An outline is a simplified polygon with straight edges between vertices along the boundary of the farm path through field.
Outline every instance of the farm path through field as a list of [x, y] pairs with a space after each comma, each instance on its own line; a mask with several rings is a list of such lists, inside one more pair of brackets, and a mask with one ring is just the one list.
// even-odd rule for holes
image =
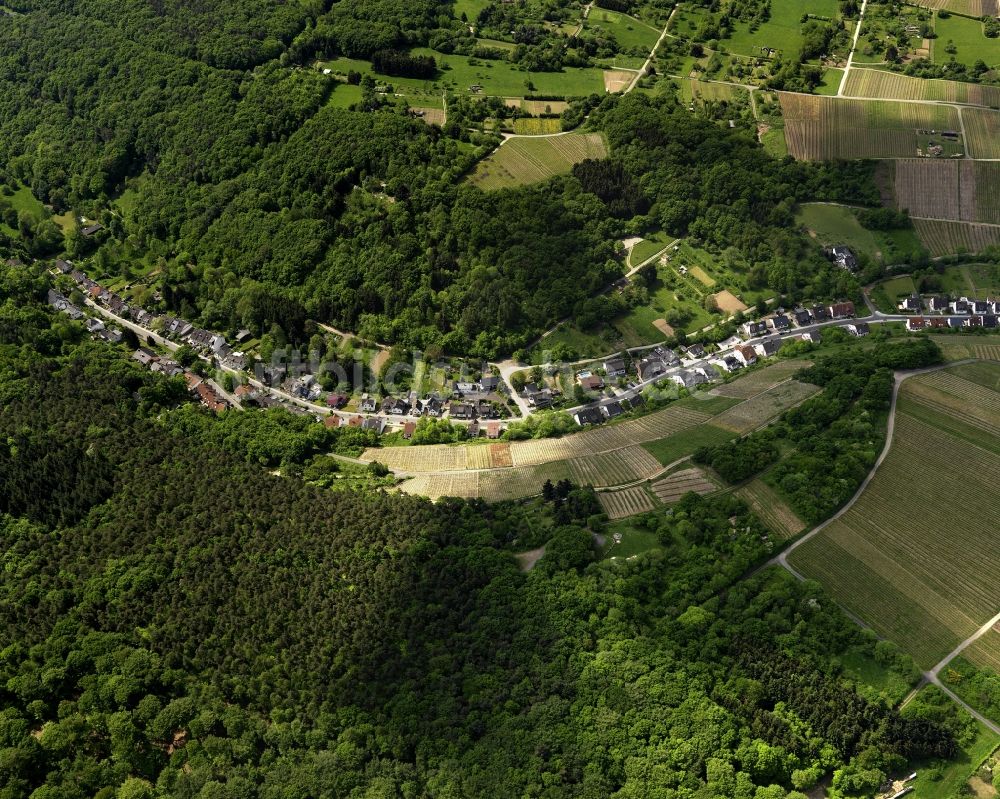
[[[803, 582], [806, 578], [788, 563], [787, 556], [799, 546], [815, 536], [851, 509], [864, 492], [890, 451], [895, 424], [895, 414], [899, 390], [903, 382], [911, 377], [975, 362], [979, 359], [966, 359], [917, 370], [896, 373], [886, 435], [886, 442], [875, 464], [853, 497], [832, 517], [811, 530], [774, 558], [767, 562], [766, 566], [780, 565], [797, 579]], [[950, 661], [1000, 622], [1000, 613], [997, 613], [974, 633], [963, 641], [931, 669], [923, 673], [923, 679], [903, 701], [904, 706], [923, 685], [930, 683], [936, 686], [981, 723], [995, 733], [1000, 734], [1000, 726], [970, 706], [939, 680], [939, 673]], [[869, 625], [856, 615], [841, 608], [844, 613], [860, 626], [870, 629]]]
[[858, 23], [854, 32], [852, 44], [845, 66], [840, 85], [836, 97], [843, 97], [846, 85], [851, 68], [854, 54], [857, 44], [862, 26], [867, 5], [867, 0], [863, 0], [860, 10]]
[[641, 68], [628, 86], [624, 89], [623, 94], [626, 94], [633, 90], [650, 65], [655, 54], [662, 41], [668, 34], [668, 29], [674, 15], [678, 9], [680, 5], [675, 5], [668, 18], [661, 33], [653, 47], [649, 55]]

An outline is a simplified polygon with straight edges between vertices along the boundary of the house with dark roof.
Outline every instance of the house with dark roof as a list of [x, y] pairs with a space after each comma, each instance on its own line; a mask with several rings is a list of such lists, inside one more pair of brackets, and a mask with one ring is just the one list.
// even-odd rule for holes
[[493, 392], [497, 390], [501, 379], [497, 376], [491, 375], [483, 375], [480, 381], [481, 388], [485, 392]]
[[548, 389], [543, 389], [527, 395], [526, 399], [530, 406], [538, 408], [546, 408], [551, 406], [553, 401], [552, 392]]
[[603, 411], [607, 418], [612, 419], [624, 414], [624, 410], [622, 406], [618, 401], [615, 401], [603, 406]]
[[971, 309], [968, 300], [965, 298], [961, 298], [955, 300], [950, 303], [950, 307], [953, 313], [964, 314], [969, 313]]
[[100, 223], [94, 222], [80, 229], [80, 233], [85, 237], [90, 237], [94, 235], [105, 228]]
[[901, 300], [898, 304], [898, 309], [903, 312], [920, 312], [922, 309], [922, 302], [920, 297], [916, 295], [912, 295]]
[[432, 417], [439, 417], [443, 411], [443, 403], [441, 399], [435, 395], [432, 395], [420, 401], [420, 409], [423, 414]]
[[849, 247], [845, 245], [836, 245], [831, 248], [830, 253], [833, 261], [840, 267], [853, 272], [858, 268], [858, 263], [856, 257]]
[[377, 399], [366, 393], [363, 393], [359, 405], [359, 407], [362, 412], [371, 413], [375, 411], [377, 407]]
[[700, 343], [696, 343], [687, 346], [685, 352], [688, 357], [694, 359], [699, 359], [705, 357], [705, 347]]
[[751, 338], [760, 336], [766, 334], [767, 330], [767, 324], [763, 321], [751, 321], [743, 324], [743, 331], [746, 336]]
[[950, 303], [950, 299], [945, 296], [936, 296], [930, 298], [928, 306], [931, 311], [939, 313], [943, 313], [948, 310]]
[[986, 329], [996, 329], [998, 326], [998, 316], [994, 314], [986, 314], [982, 316], [982, 327]]
[[791, 322], [789, 318], [782, 314], [778, 314], [771, 319], [771, 325], [773, 330], [778, 331], [788, 331], [791, 327]]
[[954, 329], [961, 328], [965, 326], [965, 318], [953, 316], [948, 318], [948, 327]]
[[640, 379], [644, 381], [655, 379], [666, 372], [667, 368], [663, 361], [655, 357], [647, 357], [639, 360], [637, 364], [638, 372]]
[[597, 407], [589, 406], [582, 408], [574, 415], [577, 422], [581, 426], [589, 424], [596, 425], [604, 422], [605, 417]]
[[132, 358], [144, 366], [148, 367], [159, 359], [156, 353], [146, 348], [141, 347], [133, 353]]
[[870, 332], [870, 328], [867, 322], [857, 322], [846, 325], [847, 330], [854, 336], [859, 337], [867, 336]]
[[469, 403], [460, 403], [452, 402], [449, 407], [449, 414], [452, 419], [461, 420], [471, 420], [475, 418], [475, 409], [473, 405]]
[[757, 343], [754, 348], [760, 357], [770, 357], [776, 354], [780, 348], [783, 341], [777, 337], [772, 337]]
[[405, 400], [400, 398], [386, 397], [382, 403], [382, 412], [387, 414], [403, 416], [409, 414], [411, 405]]
[[72, 262], [66, 260], [60, 259], [56, 259], [55, 266], [58, 271], [63, 274], [68, 274], [72, 271], [73, 267]]
[[742, 368], [742, 363], [732, 355], [724, 356], [723, 362], [727, 370], [731, 372]]
[[798, 326], [805, 326], [811, 322], [811, 316], [808, 310], [801, 308], [793, 311], [792, 315], [795, 321]]
[[818, 322], [825, 321], [829, 316], [826, 306], [816, 304], [810, 310], [811, 315], [814, 322]]
[[386, 424], [386, 420], [381, 417], [369, 417], [364, 419], [361, 426], [365, 430], [372, 430], [379, 434], [380, 434], [384, 431]]
[[330, 408], [339, 409], [345, 406], [349, 402], [349, 397], [346, 395], [338, 393], [330, 393], [326, 399], [326, 403]]

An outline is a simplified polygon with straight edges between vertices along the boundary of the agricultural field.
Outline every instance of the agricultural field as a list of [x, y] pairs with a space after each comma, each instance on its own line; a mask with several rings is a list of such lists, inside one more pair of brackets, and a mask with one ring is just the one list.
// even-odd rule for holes
[[650, 442], [646, 442], [642, 446], [656, 458], [662, 465], [666, 466], [690, 455], [700, 447], [714, 446], [728, 442], [734, 438], [734, 434], [710, 423], [703, 423], [666, 437]]
[[[966, 142], [971, 158], [992, 159], [1000, 158], [1000, 111], [977, 108], [968, 108], [961, 111], [966, 137]], [[998, 43], [998, 50], [1000, 50], [1000, 43]]]
[[600, 30], [613, 35], [621, 48], [636, 55], [648, 55], [658, 40], [660, 31], [644, 22], [625, 14], [595, 6], [593, 5], [584, 23], [584, 29], [594, 31]]
[[995, 625], [991, 630], [978, 639], [960, 654], [978, 668], [988, 669], [1000, 675], [1000, 632]]
[[707, 494], [718, 490], [718, 485], [712, 481], [704, 471], [696, 467], [692, 467], [675, 472], [662, 479], [651, 484], [650, 488], [659, 501], [665, 504], [670, 504], [678, 501], [686, 494], [690, 492], [701, 494]]
[[601, 492], [597, 494], [598, 499], [605, 512], [611, 520], [619, 519], [649, 511], [654, 510], [657, 504], [643, 485], [607, 492]]
[[795, 220], [807, 229], [810, 236], [823, 246], [846, 244], [856, 252], [865, 254], [873, 261], [891, 264], [907, 261], [913, 253], [922, 250], [921, 242], [914, 230], [869, 231], [861, 225], [852, 209], [848, 207], [823, 203], [807, 203], [800, 206]]
[[544, 135], [549, 135], [561, 132], [561, 123], [560, 119], [547, 117], [541, 118], [529, 117], [527, 118], [518, 118], [513, 121], [513, 129], [516, 134], [533, 136]]
[[940, 347], [945, 360], [951, 362], [974, 358], [1000, 362], [1000, 342], [994, 343], [993, 337], [977, 337], [958, 335], [942, 335], [929, 337]]
[[[467, 56], [443, 54], [427, 48], [415, 48], [413, 54], [434, 56], [439, 68], [437, 76], [433, 80], [386, 76], [375, 73], [369, 61], [343, 57], [319, 62], [315, 65], [322, 70], [330, 69], [333, 76], [344, 79], [349, 71], [355, 71], [372, 76], [377, 85], [391, 87], [393, 92], [411, 98], [415, 96], [440, 99], [443, 91], [480, 96], [521, 97], [527, 94], [540, 94], [548, 96], [583, 96], [594, 92], [601, 93], [604, 89], [603, 71], [598, 68], [565, 68], [559, 72], [523, 72], [512, 62], [478, 59]], [[472, 91], [471, 86], [481, 86], [479, 91]]]
[[797, 372], [812, 365], [808, 360], [795, 359], [793, 360], [782, 360], [762, 368], [757, 369], [729, 383], [714, 388], [712, 393], [719, 395], [741, 399], [748, 399], [768, 390], [788, 380]]
[[[859, 100], [828, 98], [784, 92], [779, 95], [784, 116], [785, 136], [790, 154], [801, 160], [822, 160], [872, 158], [898, 158], [921, 155], [932, 142], [945, 147], [945, 155], [963, 151], [958, 113], [954, 107], [876, 100]], [[929, 131], [954, 131], [958, 139], [951, 141]]]
[[786, 410], [800, 403], [820, 390], [815, 386], [789, 379], [721, 413], [712, 420], [712, 424], [739, 435], [752, 431]]
[[945, 268], [941, 275], [941, 284], [944, 291], [949, 293], [965, 295], [977, 299], [985, 299], [1000, 295], [1000, 268], [995, 264], [984, 263], [953, 266]]
[[843, 606], [909, 652], [923, 669], [934, 664], [1000, 609], [1000, 554], [995, 545], [995, 524], [1000, 515], [1000, 489], [995, 478], [1000, 442], [1000, 394], [981, 385], [985, 368], [994, 370], [1000, 379], [1000, 366], [976, 366], [974, 380], [965, 378], [964, 366], [913, 377], [902, 386], [890, 452], [855, 506], [789, 555], [788, 560], [796, 570], [820, 582]]
[[914, 0], [916, 5], [935, 10], [944, 9], [953, 13], [978, 18], [985, 15], [996, 16], [998, 12], [997, 0]]
[[686, 103], [712, 101], [716, 101], [749, 103], [749, 90], [729, 83], [701, 80], [694, 78], [676, 79], [679, 86], [681, 99]]
[[598, 159], [607, 157], [607, 144], [600, 133], [569, 133], [564, 135], [541, 138], [522, 138], [510, 139], [489, 156], [481, 161], [470, 178], [471, 182], [485, 190], [492, 190], [530, 184], [544, 180], [558, 174], [569, 172], [573, 165], [589, 158]]
[[914, 219], [913, 223], [916, 234], [932, 256], [936, 257], [949, 254], [981, 252], [985, 247], [1000, 245], [1000, 226], [961, 222]]
[[784, 501], [772, 487], [768, 486], [762, 479], [756, 478], [737, 490], [734, 494], [747, 503], [750, 507], [776, 535], [779, 540], [789, 540], [805, 530], [806, 525]]
[[992, 67], [1000, 61], [997, 39], [989, 39], [985, 35], [981, 20], [953, 15], [946, 18], [936, 15], [935, 30], [937, 36], [932, 49], [933, 62], [937, 64], [945, 64], [953, 60], [971, 67], [980, 59]]
[[1000, 224], [1000, 162], [962, 160], [954, 161], [939, 161], [924, 159], [902, 159], [892, 165], [890, 182], [895, 208], [909, 210], [911, 217]]
[[1000, 87], [955, 81], [917, 78], [879, 69], [865, 69], [851, 68], [844, 93], [849, 97], [896, 100], [932, 100], [1000, 108]]
[[620, 449], [572, 459], [567, 461], [573, 481], [579, 485], [606, 486], [622, 485], [653, 477], [662, 470], [660, 462], [640, 445]]

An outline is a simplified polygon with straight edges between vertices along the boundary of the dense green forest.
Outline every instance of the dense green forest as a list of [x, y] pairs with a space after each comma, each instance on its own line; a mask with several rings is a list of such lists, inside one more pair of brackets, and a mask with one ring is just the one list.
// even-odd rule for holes
[[[161, 307], [222, 331], [248, 326], [258, 335], [279, 323], [294, 340], [302, 336], [302, 318], [320, 319], [378, 340], [490, 357], [511, 352], [556, 320], [587, 311], [586, 303], [622, 272], [613, 243], [628, 231], [661, 228], [734, 253], [757, 285], [795, 294], [844, 295], [846, 277], [832, 269], [793, 231], [794, 202], [809, 199], [878, 203], [867, 166], [831, 168], [774, 160], [746, 133], [690, 117], [673, 98], [607, 97], [588, 124], [607, 133], [613, 157], [535, 186], [484, 194], [463, 177], [498, 140], [458, 126], [430, 127], [366, 88], [363, 101], [348, 110], [335, 101], [336, 83], [312, 69], [296, 66], [318, 53], [395, 56], [449, 25], [450, 5], [430, 3], [362, 2], [270, 4], [249, 0], [221, 5], [24, 0], [12, 6], [23, 14], [0, 18], [0, 182], [21, 181], [57, 214], [70, 209], [101, 220], [106, 229], [93, 239], [72, 231], [64, 244], [71, 257], [96, 256], [107, 273], [132, 275], [139, 261], [156, 267], [150, 288], [159, 290]], [[29, 231], [36, 254], [51, 252], [59, 233], [50, 222], [44, 230]]]
[[[267, 470], [263, 462], [314, 463], [321, 440], [286, 413], [232, 412], [221, 419], [185, 403], [182, 387], [145, 371], [122, 350], [87, 341], [78, 325], [44, 308], [45, 276], [26, 267], [2, 266], [0, 275], [0, 539], [4, 576], [0, 586], [0, 797], [18, 797], [524, 797], [796, 797], [827, 776], [837, 796], [866, 795], [909, 760], [950, 757], [972, 732], [954, 714], [912, 703], [902, 715], [882, 699], [858, 693], [837, 664], [845, 652], [913, 680], [913, 663], [890, 645], [862, 634], [817, 587], [775, 570], [740, 579], [769, 555], [768, 531], [738, 499], [687, 496], [669, 512], [648, 513], [636, 522], [659, 540], [660, 550], [626, 561], [596, 562], [592, 536], [605, 525], [592, 492], [561, 483], [525, 505], [426, 500], [374, 491], [333, 492]], [[519, 572], [510, 553], [545, 542], [546, 552], [532, 572]]]

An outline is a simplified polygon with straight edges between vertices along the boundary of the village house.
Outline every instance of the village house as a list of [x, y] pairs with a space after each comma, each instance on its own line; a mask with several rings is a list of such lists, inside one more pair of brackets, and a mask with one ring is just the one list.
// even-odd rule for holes
[[788, 317], [782, 314], [778, 314], [771, 319], [771, 325], [773, 330], [778, 331], [788, 331], [791, 327], [791, 323]]
[[133, 353], [132, 358], [147, 368], [153, 363], [159, 360], [158, 355], [145, 347], [141, 347]]
[[586, 391], [598, 391], [604, 388], [604, 381], [599, 375], [590, 375], [580, 379], [579, 383], [582, 389]]
[[736, 348], [734, 352], [734, 357], [738, 360], [745, 366], [749, 366], [755, 364], [757, 360], [756, 352], [754, 348], [748, 345], [744, 345]]
[[367, 393], [363, 393], [359, 405], [360, 411], [367, 413], [371, 413], [375, 411], [377, 406], [377, 400]]
[[834, 304], [828, 307], [828, 314], [831, 319], [839, 319], [853, 317], [855, 313], [854, 304], [851, 302], [843, 302]]
[[162, 358], [150, 366], [151, 371], [160, 373], [167, 377], [175, 377], [183, 374], [184, 370], [177, 362], [169, 359]]
[[415, 432], [416, 424], [412, 421], [408, 421], [403, 425], [402, 436], [405, 440], [410, 440]]
[[949, 320], [941, 317], [933, 317], [927, 320], [927, 325], [933, 329], [949, 328]]
[[100, 223], [94, 222], [81, 228], [80, 233], [87, 238], [91, 237], [105, 228]]
[[846, 325], [847, 330], [854, 336], [859, 337], [867, 336], [870, 332], [870, 328], [867, 322], [857, 322]]
[[91, 333], [97, 333], [105, 328], [103, 321], [95, 318], [88, 318], [85, 324], [87, 331]]
[[965, 314], [970, 312], [970, 305], [967, 299], [963, 297], [955, 300], [950, 303], [952, 313]]
[[461, 420], [471, 420], [475, 418], [475, 409], [473, 405], [468, 403], [458, 403], [452, 402], [449, 407], [449, 414], [452, 419]]
[[919, 331], [925, 329], [926, 325], [926, 320], [921, 316], [915, 316], [906, 320], [906, 329], [911, 332]]
[[386, 397], [382, 403], [382, 412], [388, 414], [402, 416], [409, 414], [411, 406], [406, 400], [392, 397]]
[[770, 357], [776, 354], [780, 348], [782, 343], [781, 339], [777, 337], [773, 337], [764, 340], [756, 344], [754, 348], [760, 357]]
[[491, 421], [486, 424], [486, 435], [488, 439], [496, 440], [500, 438], [501, 431], [499, 422]]
[[336, 429], [340, 427], [342, 423], [342, 418], [334, 413], [324, 418], [323, 422], [325, 427], [329, 429]]
[[541, 409], [549, 407], [553, 404], [552, 392], [548, 389], [543, 389], [527, 395], [527, 401], [530, 406]]
[[965, 326], [965, 319], [960, 317], [953, 316], [947, 318], [948, 327], [952, 329], [956, 329], [961, 328]]
[[814, 322], [821, 322], [826, 320], [829, 316], [827, 308], [823, 305], [815, 304], [810, 310], [811, 315]]
[[940, 313], [945, 313], [948, 309], [950, 304], [950, 300], [948, 297], [936, 296], [930, 298], [928, 305], [929, 309], [933, 312]]
[[343, 408], [348, 403], [349, 399], [347, 395], [336, 393], [330, 393], [326, 399], [326, 404], [330, 407], [336, 409]]
[[481, 390], [488, 393], [490, 392], [494, 392], [499, 388], [500, 380], [499, 376], [489, 375], [483, 375], [480, 381]]
[[794, 310], [792, 315], [795, 321], [797, 326], [804, 326], [810, 323], [811, 317], [809, 311], [803, 308], [799, 308]]
[[976, 300], [971, 302], [971, 311], [975, 314], [982, 315], [990, 312], [990, 305], [985, 301]]
[[69, 274], [73, 269], [73, 265], [71, 261], [60, 259], [56, 259], [55, 266], [58, 271], [63, 274]]
[[746, 323], [742, 327], [742, 331], [747, 337], [752, 338], [767, 334], [767, 324], [763, 321], [751, 321]]
[[578, 424], [582, 426], [590, 424], [593, 425], [604, 423], [605, 418], [599, 409], [592, 406], [588, 406], [579, 410], [574, 416]]
[[477, 438], [480, 433], [480, 426], [478, 421], [473, 421], [467, 426], [466, 433], [469, 438]]
[[914, 295], [905, 298], [898, 303], [898, 309], [903, 312], [918, 312], [922, 311], [922, 302], [920, 296]]
[[624, 414], [624, 410], [622, 406], [617, 400], [602, 407], [603, 412], [609, 420]]
[[700, 359], [705, 357], [705, 347], [700, 343], [696, 343], [687, 346], [685, 350], [687, 356], [692, 359]]
[[856, 270], [858, 266], [857, 260], [850, 248], [845, 245], [836, 245], [831, 248], [830, 253], [833, 261], [840, 267], [852, 272]]
[[811, 343], [816, 344], [820, 343], [821, 339], [821, 335], [820, 331], [816, 330], [802, 333], [799, 337], [801, 341], [806, 341]]
[[603, 367], [606, 374], [609, 378], [620, 377], [625, 375], [626, 371], [624, 359], [620, 356], [613, 356], [603, 361]]
[[454, 392], [460, 396], [473, 393], [481, 393], [481, 384], [473, 382], [455, 381], [454, 384]]
[[421, 412], [425, 415], [432, 417], [439, 417], [443, 411], [443, 401], [435, 395], [432, 395], [421, 401], [420, 406]]
[[381, 435], [385, 428], [386, 424], [386, 420], [381, 417], [367, 417], [362, 423], [362, 429], [367, 430], [371, 430]]
[[476, 407], [477, 415], [480, 419], [492, 419], [500, 417], [498, 411], [491, 402], [485, 399], [480, 399], [478, 402]]

